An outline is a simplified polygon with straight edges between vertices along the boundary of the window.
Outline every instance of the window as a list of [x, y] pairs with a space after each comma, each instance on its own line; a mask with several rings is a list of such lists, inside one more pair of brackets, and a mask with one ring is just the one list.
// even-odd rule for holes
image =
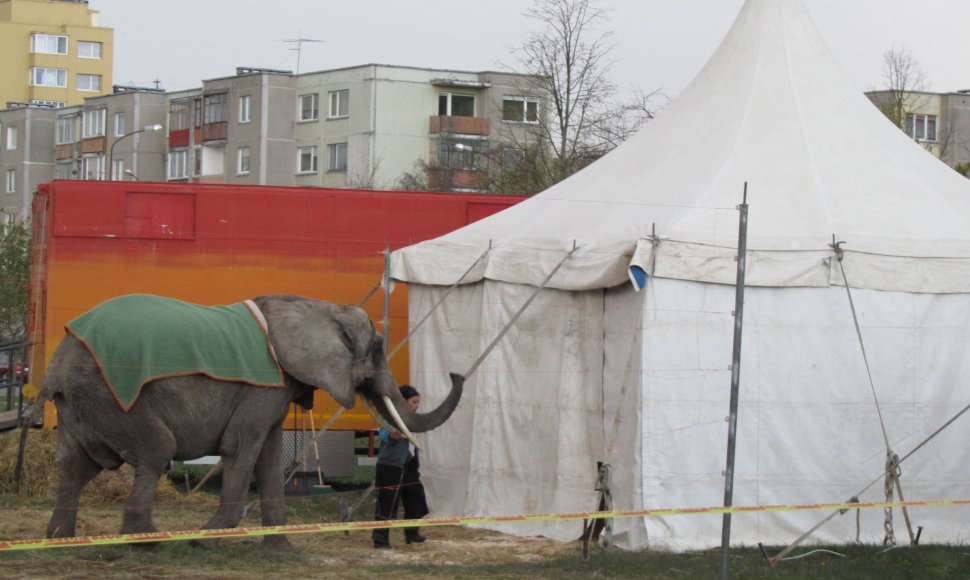
[[475, 117], [475, 99], [474, 95], [447, 93], [441, 93], [439, 96], [439, 115], [446, 116], [450, 116]]
[[28, 102], [32, 105], [56, 109], [58, 109], [66, 107], [66, 102], [62, 101], [57, 101], [41, 99], [32, 99]]
[[114, 137], [121, 137], [125, 135], [126, 131], [126, 113], [120, 112], [115, 114], [114, 121]]
[[347, 171], [347, 143], [338, 143], [329, 145], [329, 171]]
[[307, 146], [298, 148], [298, 173], [315, 173], [317, 170], [317, 146]]
[[348, 88], [343, 90], [329, 92], [329, 118], [341, 118], [349, 116], [349, 92]]
[[105, 123], [105, 109], [92, 109], [84, 111], [82, 119], [82, 138], [100, 137], [105, 135], [104, 127]]
[[58, 162], [55, 169], [54, 179], [72, 179], [74, 175], [74, 170], [73, 163], [69, 161], [65, 162]]
[[228, 121], [228, 93], [219, 93], [217, 94], [205, 95], [203, 98], [203, 124], [210, 124]]
[[8, 126], [6, 130], [6, 139], [5, 148], [8, 150], [13, 150], [17, 149], [18, 141], [18, 128], [14, 126]]
[[77, 55], [79, 58], [100, 59], [102, 58], [102, 42], [84, 41], [78, 41], [77, 46]]
[[41, 34], [33, 34], [31, 37], [31, 53], [55, 54], [66, 55], [68, 47], [68, 36]]
[[113, 159], [112, 162], [111, 173], [111, 177], [113, 181], [118, 181], [124, 179], [124, 159]]
[[179, 151], [173, 151], [168, 154], [168, 179], [184, 179], [188, 177], [187, 168], [188, 154], [188, 150], [183, 150]]
[[57, 119], [56, 128], [56, 145], [66, 144], [74, 143], [74, 128], [75, 120], [72, 116], [67, 118], [61, 118]]
[[102, 180], [104, 177], [104, 170], [105, 158], [102, 154], [101, 155], [93, 156], [82, 157], [82, 174], [81, 179], [88, 180]]
[[97, 92], [101, 90], [101, 75], [85, 74], [77, 74], [77, 90], [82, 91], [93, 91]]
[[487, 162], [487, 142], [482, 141], [447, 139], [441, 139], [438, 146], [437, 165], [442, 168], [449, 169], [478, 169], [482, 163]]
[[16, 189], [16, 170], [11, 169], [6, 171], [5, 186], [5, 193], [14, 193]]
[[169, 109], [169, 126], [171, 131], [185, 130], [190, 128], [190, 124], [192, 108], [192, 103], [187, 101], [171, 102]]
[[309, 121], [318, 119], [318, 94], [308, 94], [299, 96], [300, 106], [300, 121]]
[[937, 142], [937, 118], [935, 115], [915, 114], [907, 114], [907, 133], [914, 139], [920, 141]]
[[36, 67], [30, 68], [30, 84], [33, 86], [43, 86], [63, 88], [67, 86], [67, 69]]
[[512, 122], [533, 123], [538, 123], [538, 99], [530, 97], [509, 96], [505, 96], [503, 100], [503, 120]]
[[251, 119], [250, 114], [250, 106], [251, 100], [249, 95], [239, 97], [239, 115], [238, 119], [239, 123], [249, 123]]
[[250, 147], [241, 147], [238, 149], [237, 170], [237, 174], [249, 174], [250, 170]]

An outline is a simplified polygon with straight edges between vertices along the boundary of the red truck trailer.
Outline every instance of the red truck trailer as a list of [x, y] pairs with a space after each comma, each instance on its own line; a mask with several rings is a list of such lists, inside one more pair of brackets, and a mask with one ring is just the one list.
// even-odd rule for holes
[[[233, 303], [262, 294], [287, 293], [358, 305], [381, 279], [384, 267], [384, 252], [436, 237], [499, 211], [524, 199], [517, 196], [202, 184], [84, 181], [56, 181], [40, 186], [33, 202], [33, 256], [28, 338], [31, 348], [32, 383], [40, 385], [50, 356], [64, 335], [64, 324], [104, 300], [128, 293], [151, 293], [207, 305]], [[390, 295], [388, 344], [392, 348], [408, 333], [406, 288], [400, 287]], [[332, 430], [367, 430], [377, 427], [360, 404], [340, 416]], [[319, 427], [339, 408], [325, 392], [317, 391], [312, 418]], [[385, 316], [382, 291], [364, 306], [379, 329]], [[407, 356], [404, 350], [390, 364], [398, 382], [407, 382]], [[57, 424], [51, 404], [45, 411], [45, 426]], [[287, 422], [291, 429], [307, 420], [292, 414]]]

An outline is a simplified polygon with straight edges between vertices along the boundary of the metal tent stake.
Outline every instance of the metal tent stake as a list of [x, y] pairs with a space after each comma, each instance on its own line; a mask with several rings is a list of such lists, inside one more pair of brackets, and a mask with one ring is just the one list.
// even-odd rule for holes
[[[730, 413], [728, 419], [729, 423], [725, 483], [724, 506], [730, 508], [733, 504], [733, 490], [739, 393], [744, 295], [748, 209], [747, 200], [747, 182], [744, 183], [743, 203], [738, 207], [740, 211], [737, 264], [736, 295], [731, 383]], [[728, 578], [731, 521], [731, 512], [723, 514], [722, 531], [721, 570], [720, 578], [724, 580]]]

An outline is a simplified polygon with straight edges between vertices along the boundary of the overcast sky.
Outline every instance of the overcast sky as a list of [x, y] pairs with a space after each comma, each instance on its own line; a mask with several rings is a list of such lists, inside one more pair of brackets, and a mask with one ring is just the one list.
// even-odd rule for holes
[[[302, 44], [299, 69], [300, 73], [372, 63], [477, 71], [517, 68], [513, 48], [521, 44], [535, 24], [521, 16], [532, 0], [346, 0], [339, 2], [313, 0], [165, 0], [147, 9], [145, 0], [90, 0], [89, 7], [100, 12], [101, 24], [115, 29], [115, 83], [150, 87], [155, 79], [168, 91], [200, 87], [202, 80], [233, 75], [237, 66], [296, 70], [297, 62], [296, 44], [286, 41], [303, 37], [326, 42]], [[825, 40], [861, 91], [882, 87], [882, 55], [893, 46], [908, 49], [926, 72], [928, 89], [936, 91], [970, 90], [970, 0], [803, 0]], [[637, 86], [646, 91], [660, 89], [672, 98], [690, 82], [718, 46], [743, 4], [743, 0], [604, 0], [614, 8], [609, 26], [614, 33], [612, 80], [622, 87]]]

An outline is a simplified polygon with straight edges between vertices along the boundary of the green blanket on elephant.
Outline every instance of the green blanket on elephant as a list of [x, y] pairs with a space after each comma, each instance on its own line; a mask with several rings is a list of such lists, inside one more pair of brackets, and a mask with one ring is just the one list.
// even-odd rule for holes
[[219, 380], [244, 382], [263, 387], [282, 387], [284, 378], [261, 324], [246, 303], [207, 307], [167, 298], [142, 294], [131, 294], [108, 300], [68, 323], [66, 329], [86, 346], [96, 360], [102, 375], [125, 412], [131, 409], [145, 384], [160, 378], [200, 374]]

